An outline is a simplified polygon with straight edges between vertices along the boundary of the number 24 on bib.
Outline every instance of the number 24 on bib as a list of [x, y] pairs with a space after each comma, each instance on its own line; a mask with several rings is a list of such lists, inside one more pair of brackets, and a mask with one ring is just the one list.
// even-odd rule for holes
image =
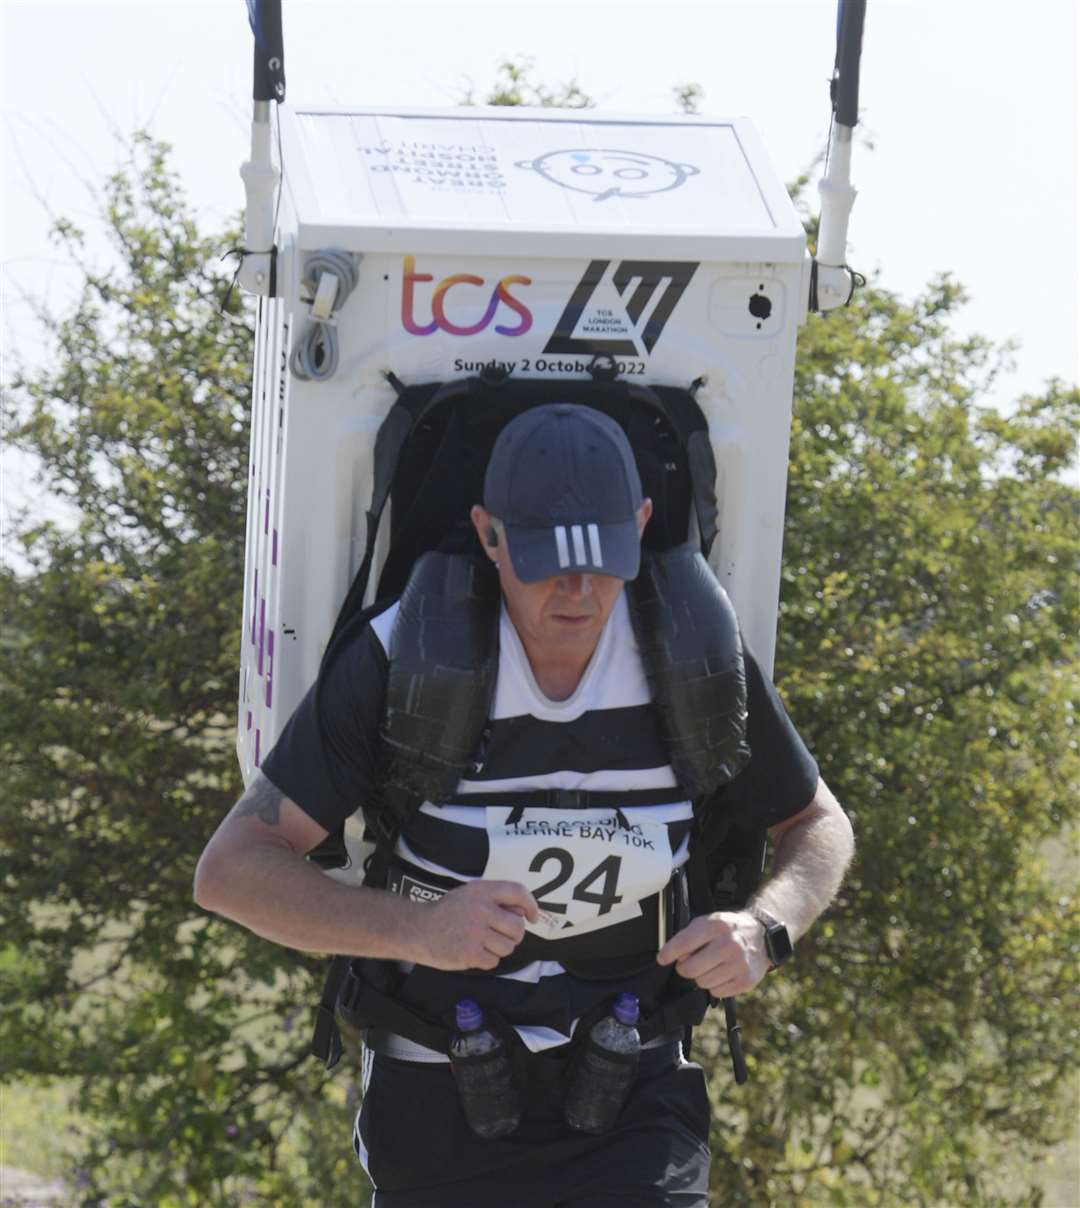
[[671, 877], [672, 861], [666, 824], [628, 821], [626, 814], [607, 809], [572, 811], [529, 808], [518, 821], [509, 821], [513, 811], [505, 807], [486, 807], [486, 822], [489, 844], [489, 858], [483, 874], [485, 879], [514, 881], [526, 886], [537, 900], [542, 915], [539, 924], [526, 924], [528, 930], [548, 938], [573, 930], [576, 934], [624, 921], [641, 914], [640, 901], [660, 891]]

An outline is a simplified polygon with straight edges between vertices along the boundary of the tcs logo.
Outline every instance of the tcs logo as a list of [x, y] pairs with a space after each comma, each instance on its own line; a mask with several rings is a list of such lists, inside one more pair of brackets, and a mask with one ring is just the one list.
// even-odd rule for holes
[[[476, 316], [484, 295], [477, 296], [474, 290], [486, 288], [485, 278], [466, 273], [454, 274], [442, 280], [435, 286], [430, 299], [431, 323], [417, 322], [416, 311], [417, 287], [433, 283], [432, 274], [417, 272], [414, 256], [405, 256], [404, 261], [401, 313], [403, 326], [412, 335], [425, 336], [440, 330], [455, 336], [472, 336], [484, 330], [491, 324], [501, 304], [517, 316], [517, 321], [511, 325], [495, 323], [495, 332], [507, 336], [521, 336], [530, 330], [534, 319], [527, 307], [509, 292], [512, 285], [529, 286], [532, 282], [531, 278], [519, 275], [506, 276], [498, 281], [487, 299], [485, 309], [475, 322], [464, 322], [466, 315]], [[457, 290], [451, 304], [457, 323], [447, 315], [447, 299], [451, 290]], [[471, 292], [467, 295], [463, 292], [467, 286]]]

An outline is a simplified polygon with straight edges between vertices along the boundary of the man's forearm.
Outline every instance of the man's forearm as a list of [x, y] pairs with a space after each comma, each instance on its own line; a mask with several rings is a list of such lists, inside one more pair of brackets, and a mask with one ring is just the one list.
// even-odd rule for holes
[[524, 939], [524, 919], [538, 920], [538, 907], [532, 895], [519, 883], [477, 879], [450, 890], [435, 903], [414, 903], [383, 890], [346, 886], [327, 876], [304, 857], [326, 839], [329, 831], [303, 811], [260, 771], [209, 841], [195, 871], [194, 896], [199, 905], [233, 920], [268, 940], [300, 950], [408, 961], [444, 970], [493, 969]]
[[234, 920], [264, 938], [300, 950], [404, 960], [417, 960], [417, 943], [422, 920], [417, 913], [425, 908], [384, 891], [344, 885], [328, 877], [285, 845], [266, 844], [231, 853], [227, 872], [200, 867], [196, 880], [196, 899], [204, 908]]
[[775, 845], [769, 878], [751, 898], [751, 906], [757, 906], [784, 922], [793, 938], [797, 938], [806, 932], [835, 896], [853, 854], [854, 842], [850, 823], [828, 788], [820, 781], [819, 788], [808, 814], [783, 832]]

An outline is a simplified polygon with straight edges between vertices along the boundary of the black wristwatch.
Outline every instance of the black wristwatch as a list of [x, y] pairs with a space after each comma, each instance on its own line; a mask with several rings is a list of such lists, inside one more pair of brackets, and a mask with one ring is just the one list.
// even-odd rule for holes
[[794, 945], [784, 924], [759, 907], [750, 907], [750, 912], [761, 924], [764, 930], [766, 951], [772, 966], [781, 966], [794, 955]]

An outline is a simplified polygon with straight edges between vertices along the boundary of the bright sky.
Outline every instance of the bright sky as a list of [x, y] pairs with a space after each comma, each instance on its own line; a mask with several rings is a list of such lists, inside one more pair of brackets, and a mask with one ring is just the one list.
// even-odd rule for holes
[[[908, 297], [942, 269], [953, 272], [973, 295], [961, 325], [998, 339], [1020, 340], [1015, 372], [1000, 385], [997, 402], [1039, 387], [1051, 374], [1078, 381], [1080, 246], [1078, 239], [1078, 5], [1070, 0], [869, 0], [862, 69], [863, 143], [854, 154], [853, 178], [859, 192], [852, 218], [849, 262]], [[662, 5], [651, 0], [501, 0], [492, 4], [283, 0], [288, 100], [301, 103], [453, 105], [470, 82], [482, 96], [504, 56], [531, 55], [537, 78], [553, 85], [573, 78], [606, 109], [655, 113], [673, 111], [672, 87], [692, 80], [705, 89], [704, 112], [718, 116], [749, 115], [784, 180], [796, 176], [824, 146], [828, 119], [827, 88], [834, 48], [835, 0], [710, 0]], [[93, 207], [85, 185], [98, 183], [119, 158], [116, 137], [144, 124], [175, 147], [175, 162], [206, 225], [218, 225], [243, 205], [238, 169], [247, 152], [251, 87], [251, 39], [243, 0], [70, 2], [0, 0], [3, 120], [2, 259], [5, 351], [36, 352], [34, 326], [19, 293], [27, 290], [61, 307], [75, 279], [46, 240], [46, 207], [91, 226]]]

